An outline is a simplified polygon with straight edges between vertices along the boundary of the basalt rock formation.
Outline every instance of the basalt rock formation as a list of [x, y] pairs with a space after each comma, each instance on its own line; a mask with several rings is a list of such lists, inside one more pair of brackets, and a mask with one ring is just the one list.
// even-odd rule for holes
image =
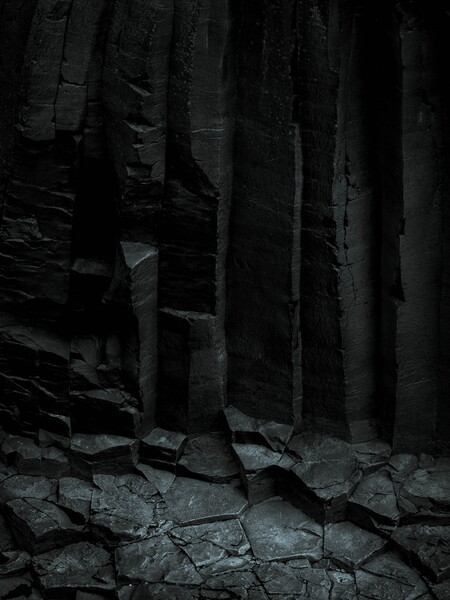
[[0, 459], [0, 597], [86, 600], [164, 598], [326, 599], [450, 598], [450, 179], [450, 90], [447, 60], [450, 50], [450, 6], [443, 0], [29, 0], [0, 0]]

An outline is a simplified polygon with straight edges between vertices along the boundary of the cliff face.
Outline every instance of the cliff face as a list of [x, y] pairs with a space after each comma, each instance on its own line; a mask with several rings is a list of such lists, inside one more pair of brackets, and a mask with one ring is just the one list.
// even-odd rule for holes
[[29, 0], [21, 6], [14, 0], [0, 0], [0, 194], [2, 210], [0, 237], [0, 416], [4, 429], [35, 437], [43, 432], [65, 439], [76, 433], [105, 433], [143, 437], [156, 425], [190, 434], [218, 430], [222, 411], [229, 403], [248, 415], [357, 442], [383, 437], [399, 451], [437, 451], [448, 445], [450, 422], [450, 271], [449, 92], [446, 58], [450, 49], [450, 16], [444, 2], [365, 2], [361, 0], [95, 0]]

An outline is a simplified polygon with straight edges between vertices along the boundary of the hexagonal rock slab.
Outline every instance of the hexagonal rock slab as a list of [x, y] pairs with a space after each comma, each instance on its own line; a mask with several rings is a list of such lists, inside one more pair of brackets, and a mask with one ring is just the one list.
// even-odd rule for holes
[[34, 569], [37, 575], [40, 585], [48, 597], [60, 599], [71, 597], [75, 591], [85, 591], [94, 592], [111, 591], [115, 588], [114, 571], [109, 552], [87, 542], [81, 542], [34, 557], [33, 562]]
[[350, 498], [348, 505], [348, 515], [350, 520], [364, 527], [376, 532], [381, 531], [389, 533], [397, 526], [400, 518], [395, 489], [390, 474], [385, 468], [374, 473], [364, 477]]
[[422, 571], [428, 577], [435, 582], [439, 583], [450, 576], [450, 526], [435, 526], [423, 524], [415, 524], [397, 528], [393, 533], [392, 539], [399, 548], [408, 556], [411, 563]]
[[329, 600], [332, 586], [332, 584], [325, 570], [312, 568], [308, 565], [304, 564], [300, 561], [291, 561], [286, 564], [272, 563], [260, 565], [257, 569], [257, 573], [258, 577], [263, 584], [265, 590], [269, 593], [271, 598], [278, 598], [310, 600]]
[[70, 450], [73, 472], [77, 476], [89, 478], [94, 473], [99, 473], [114, 474], [131, 472], [138, 461], [138, 440], [133, 439], [120, 436], [101, 434], [77, 434], [72, 437], [71, 441]]
[[231, 519], [239, 517], [247, 507], [248, 503], [242, 490], [230, 484], [215, 484], [188, 478], [177, 477], [167, 492], [162, 495], [167, 504], [172, 519], [180, 525], [191, 525]]
[[415, 600], [421, 598], [421, 600], [432, 600], [428, 592], [428, 587], [415, 571], [403, 563], [398, 557], [391, 553], [386, 553], [365, 564], [363, 568], [356, 571], [355, 575], [358, 592], [358, 597], [362, 600]]
[[69, 518], [66, 513], [54, 504], [45, 500], [33, 498], [18, 498], [7, 503], [5, 509], [11, 526], [20, 545], [31, 553], [41, 553], [56, 547], [81, 540], [82, 531], [81, 527], [75, 525]]
[[421, 520], [434, 521], [438, 524], [450, 524], [450, 458], [440, 458], [426, 466], [414, 470], [405, 480], [399, 491], [398, 499], [402, 523], [413, 523]]
[[161, 516], [163, 502], [155, 486], [142, 477], [130, 474], [116, 477], [109, 475], [95, 475], [93, 479], [94, 485], [91, 508], [92, 514], [90, 522], [92, 529], [111, 544], [115, 544], [142, 539], [150, 535], [164, 520]]
[[230, 556], [242, 556], [251, 548], [241, 524], [238, 520], [225, 521], [184, 527], [177, 527], [171, 530], [169, 535], [171, 540], [182, 549], [186, 553], [197, 568], [207, 566], [218, 562]]
[[135, 542], [116, 550], [116, 564], [119, 578], [124, 581], [153, 583], [164, 582], [173, 584], [198, 585], [204, 581], [186, 555], [170, 539], [167, 534], [164, 533], [139, 542]]
[[361, 476], [361, 472], [358, 468], [358, 464], [350, 445], [340, 440], [317, 434], [305, 433], [294, 437], [288, 444], [287, 452], [293, 456], [297, 462], [290, 470], [290, 476], [279, 484], [280, 495], [291, 501], [315, 519], [323, 523], [338, 522], [346, 519], [347, 511], [347, 500], [355, 488]]
[[239, 469], [231, 453], [227, 439], [223, 434], [218, 432], [203, 435], [189, 440], [178, 463], [178, 469], [177, 473], [181, 475], [193, 476], [196, 478], [218, 483], [224, 483], [229, 481], [239, 475]]
[[314, 521], [304, 513], [280, 498], [273, 498], [251, 507], [241, 519], [243, 526], [251, 545], [253, 552], [258, 559], [265, 561], [287, 560], [291, 559], [306, 558], [318, 562], [323, 556], [323, 527]]
[[386, 544], [386, 540], [375, 534], [361, 528], [348, 521], [337, 523], [324, 526], [324, 555], [335, 563], [337, 567], [352, 571], [382, 552]]

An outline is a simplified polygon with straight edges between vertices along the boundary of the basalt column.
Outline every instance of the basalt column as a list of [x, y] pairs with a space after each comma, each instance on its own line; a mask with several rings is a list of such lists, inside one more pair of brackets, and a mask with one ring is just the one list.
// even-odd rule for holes
[[201, 0], [175, 0], [172, 44], [170, 52], [170, 74], [168, 94], [168, 135], [166, 157], [166, 174], [160, 235], [159, 309], [159, 361], [159, 420], [164, 427], [192, 432], [204, 431], [215, 427], [226, 397], [226, 360], [224, 322], [225, 298], [225, 263], [228, 241], [228, 224], [233, 168], [232, 154], [234, 87], [235, 76], [232, 32], [235, 24], [231, 1]]
[[[7, 30], [1, 41], [2, 67], [2, 74], [8, 80], [2, 81], [2, 142], [1, 165], [2, 205], [0, 274], [1, 320], [0, 339], [2, 359], [0, 369], [2, 405], [2, 423], [33, 435], [41, 428], [58, 432], [60, 423], [66, 421], [69, 410], [69, 393], [68, 376], [69, 342], [66, 336], [55, 331], [55, 325], [62, 315], [68, 298], [72, 220], [75, 195], [74, 169], [79, 156], [79, 138], [63, 119], [58, 101], [61, 85], [61, 66], [67, 41], [66, 32], [69, 22], [70, 2], [66, 0], [40, 0], [20, 9], [20, 18], [13, 3], [3, 3], [2, 8], [2, 26]], [[17, 18], [24, 27], [15, 32], [6, 26]], [[65, 436], [71, 432], [63, 425]]]
[[374, 195], [374, 163], [371, 124], [373, 113], [370, 101], [371, 87], [367, 70], [367, 24], [362, 3], [312, 0], [299, 2], [299, 52], [298, 59], [299, 96], [298, 111], [302, 146], [304, 185], [302, 203], [302, 241], [301, 314], [303, 349], [304, 395], [304, 418], [306, 427], [356, 442], [377, 437], [376, 384], [377, 337], [376, 332], [377, 289], [376, 254], [377, 217]]
[[227, 346], [229, 355], [228, 384], [229, 402], [250, 415], [290, 423], [299, 422], [301, 397], [301, 347], [299, 331], [300, 232], [301, 159], [297, 128], [293, 113], [295, 66], [295, 2], [265, 0], [260, 2], [240, 2], [237, 27], [237, 95], [235, 148], [234, 161], [235, 167], [230, 246], [227, 275]]
[[441, 391], [448, 386], [448, 375], [445, 358], [447, 354], [448, 302], [446, 275], [448, 259], [446, 250], [448, 233], [444, 217], [449, 198], [444, 149], [445, 135], [448, 131], [448, 98], [446, 94], [444, 68], [440, 57], [444, 47], [445, 34], [437, 14], [421, 3], [414, 4], [401, 2], [390, 13], [384, 12], [384, 39], [389, 41], [391, 66], [390, 97], [384, 96], [384, 106], [388, 105], [393, 126], [383, 125], [382, 152], [390, 153], [393, 159], [387, 167], [383, 185], [382, 305], [384, 358], [384, 432], [393, 442], [394, 448], [407, 451], [430, 450], [435, 446], [440, 430], [448, 424], [448, 411]]

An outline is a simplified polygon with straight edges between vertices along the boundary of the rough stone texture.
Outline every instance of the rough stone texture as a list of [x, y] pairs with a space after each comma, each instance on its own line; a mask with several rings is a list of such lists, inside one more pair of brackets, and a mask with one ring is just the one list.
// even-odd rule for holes
[[448, 529], [450, 525], [450, 409], [449, 94], [450, 12], [445, 1], [281, 0], [0, 0], [0, 462], [0, 598], [7, 600], [144, 600], [151, 598], [210, 600], [325, 600], [448, 598]]
[[358, 569], [363, 564], [378, 554], [382, 553], [386, 541], [376, 535], [358, 527], [349, 521], [326, 525], [324, 529], [324, 555], [331, 558], [337, 567], [351, 570]]
[[292, 104], [295, 85], [292, 70], [295, 35], [293, 28], [295, 10], [293, 1], [265, 0], [255, 4], [241, 3], [236, 43], [237, 52], [236, 121], [234, 167], [234, 187], [230, 226], [230, 245], [227, 273], [227, 348], [229, 355], [229, 394], [233, 405], [253, 416], [271, 419], [286, 423], [299, 423], [301, 406], [301, 347], [299, 327], [301, 157], [298, 130], [293, 118]]
[[450, 576], [450, 527], [438, 526], [430, 526], [422, 524], [416, 525], [409, 525], [397, 528], [393, 533], [392, 538], [401, 550], [406, 553], [411, 564], [416, 565], [426, 572], [429, 578], [436, 582], [440, 582]]
[[175, 521], [181, 525], [205, 523], [215, 520], [227, 520], [239, 516], [247, 506], [247, 502], [243, 493], [240, 489], [224, 484], [215, 486], [211, 483], [178, 477], [169, 489], [163, 496]]
[[323, 557], [323, 531], [322, 527], [305, 514], [279, 498], [273, 498], [250, 508], [242, 518], [242, 522], [256, 557], [266, 561], [298, 559], [306, 558], [316, 562]]
[[211, 433], [191, 439], [187, 443], [184, 449], [183, 454], [179, 462], [178, 474], [185, 475], [219, 483], [228, 481], [238, 476], [238, 466], [231, 453], [230, 448], [225, 436], [220, 433]]

